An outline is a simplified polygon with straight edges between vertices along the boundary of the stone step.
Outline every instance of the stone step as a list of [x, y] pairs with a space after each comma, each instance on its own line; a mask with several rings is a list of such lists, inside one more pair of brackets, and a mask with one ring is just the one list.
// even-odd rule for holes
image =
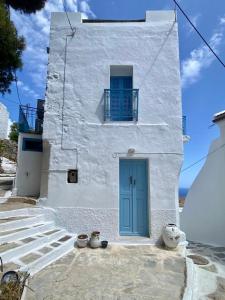
[[44, 223], [39, 226], [28, 228], [23, 228], [25, 229], [17, 232], [11, 233], [4, 235], [1, 236], [1, 231], [0, 234], [0, 244], [14, 242], [12, 241], [17, 241], [23, 239], [39, 234], [46, 232], [47, 232], [56, 228], [54, 223], [53, 221], [49, 221]]
[[[4, 263], [7, 263], [13, 260], [19, 259], [21, 257], [25, 256], [25, 255], [44, 247], [62, 238], [67, 235], [67, 234], [66, 230], [62, 230], [58, 229], [60, 230], [49, 235], [43, 236], [45, 237], [36, 238], [36, 239], [32, 241], [12, 249], [6, 251], [1, 253], [1, 257]], [[35, 238], [35, 236], [33, 237], [31, 238]]]
[[61, 244], [61, 245], [54, 249], [50, 252], [44, 255], [33, 262], [25, 266], [20, 268], [20, 271], [27, 271], [32, 276], [41, 270], [45, 267], [59, 259], [73, 250], [74, 246], [75, 238], [75, 236], [74, 236], [69, 239]]
[[15, 229], [17, 229], [29, 227], [41, 224], [45, 221], [45, 216], [43, 215], [39, 215], [35, 216], [32, 216], [28, 218], [12, 221], [7, 222], [3, 223], [0, 223], [0, 232], [7, 231]]
[[10, 203], [14, 202], [21, 203], [25, 203], [33, 205], [36, 205], [37, 201], [37, 199], [32, 197], [23, 197], [17, 196], [13, 196], [9, 198], [8, 201]]
[[[43, 214], [44, 210], [43, 208], [33, 207], [29, 207], [31, 208], [22, 208], [14, 210], [0, 211], [0, 219], [8, 218], [12, 217], [23, 216], [31, 216], [36, 215]], [[7, 206], [7, 203], [6, 204]]]

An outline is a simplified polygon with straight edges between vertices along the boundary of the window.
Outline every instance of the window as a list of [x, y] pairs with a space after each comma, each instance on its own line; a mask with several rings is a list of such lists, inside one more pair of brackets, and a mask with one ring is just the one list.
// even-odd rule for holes
[[29, 151], [42, 152], [43, 150], [42, 140], [41, 139], [29, 138], [23, 138], [22, 150], [25, 151]]
[[133, 66], [110, 66], [110, 89], [105, 89], [104, 93], [105, 109], [105, 121], [137, 121], [138, 107], [138, 90], [133, 88]]

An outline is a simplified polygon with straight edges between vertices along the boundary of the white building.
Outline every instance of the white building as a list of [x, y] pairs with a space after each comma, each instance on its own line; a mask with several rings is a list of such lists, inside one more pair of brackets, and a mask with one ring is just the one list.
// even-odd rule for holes
[[[47, 90], [43, 136], [42, 169], [32, 167], [28, 176], [24, 173], [24, 166], [19, 169], [24, 175], [22, 185], [24, 187], [34, 171], [40, 179], [40, 194], [41, 204], [55, 209], [58, 222], [72, 232], [88, 232], [99, 229], [104, 237], [115, 241], [122, 236], [144, 236], [150, 238], [149, 242], [154, 243], [160, 240], [162, 227], [169, 222], [179, 224], [178, 191], [178, 180], [183, 158], [183, 143], [180, 74], [179, 67], [178, 31], [174, 11], [148, 11], [144, 20], [128, 21], [81, 20], [81, 13], [68, 13], [74, 31], [70, 27], [65, 13], [52, 13]], [[23, 135], [21, 135], [19, 147], [20, 155], [37, 155], [37, 152], [22, 151]], [[35, 186], [33, 194], [38, 194]], [[30, 181], [29, 188], [33, 187]], [[25, 188], [22, 195], [26, 194]]]
[[220, 130], [220, 137], [212, 142], [208, 154], [206, 161], [191, 187], [185, 200], [185, 205], [181, 217], [181, 228], [185, 231], [188, 240], [201, 242], [214, 245], [225, 246], [225, 236], [223, 230], [225, 227], [225, 219], [224, 215], [225, 209], [225, 186], [224, 182], [225, 178], [225, 111], [223, 111], [214, 116], [213, 122], [219, 126]]
[[9, 116], [9, 112], [7, 110], [6, 106], [0, 102], [0, 139], [7, 139], [8, 137], [8, 130]]

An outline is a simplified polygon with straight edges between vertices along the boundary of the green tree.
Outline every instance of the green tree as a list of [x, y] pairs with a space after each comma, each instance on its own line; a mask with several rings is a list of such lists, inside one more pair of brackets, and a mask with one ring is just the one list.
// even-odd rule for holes
[[25, 43], [23, 37], [19, 37], [16, 29], [13, 23], [10, 21], [9, 16], [4, 4], [0, 1], [0, 93], [5, 94], [6, 92], [10, 92], [10, 86], [11, 82], [15, 80], [15, 72], [17, 69], [22, 67], [22, 62], [21, 58], [22, 52], [25, 47]]
[[27, 14], [34, 13], [38, 10], [43, 8], [47, 0], [0, 0], [0, 93], [4, 95], [6, 93], [10, 93], [10, 86], [13, 81], [15, 81], [15, 71], [22, 68], [22, 53], [25, 48], [25, 41], [23, 37], [17, 35], [17, 31], [12, 21], [10, 21], [10, 12], [9, 7], [12, 7], [14, 9]]
[[14, 122], [11, 126], [10, 129], [9, 138], [11, 141], [15, 141], [17, 144], [18, 140], [19, 131], [18, 128], [18, 123]]
[[46, 0], [5, 0], [6, 5], [11, 6], [13, 9], [18, 10], [24, 13], [31, 14], [29, 13], [34, 13], [38, 10], [40, 10], [45, 6]]

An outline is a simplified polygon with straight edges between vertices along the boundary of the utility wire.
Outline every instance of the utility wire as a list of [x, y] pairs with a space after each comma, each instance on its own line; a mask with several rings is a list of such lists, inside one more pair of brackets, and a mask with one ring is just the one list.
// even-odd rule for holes
[[200, 37], [209, 49], [214, 55], [224, 68], [225, 68], [225, 64], [220, 58], [206, 40], [196, 27], [193, 23], [188, 16], [177, 2], [176, 0], [173, 0], [175, 4], [179, 9], [184, 16], [188, 21], [190, 24]]
[[66, 5], [65, 0], [62, 0], [63, 4], [63, 7], [66, 14], [67, 19], [71, 29], [72, 33], [73, 36], [75, 32], [74, 28], [73, 28], [68, 15]]
[[190, 165], [182, 170], [181, 169], [181, 173], [182, 173], [188, 170], [199, 163], [206, 158], [207, 158], [211, 155], [218, 151], [225, 146], [225, 144], [222, 144], [221, 146], [210, 152], [206, 155]]
[[17, 95], [20, 105], [22, 105], [22, 104], [19, 92], [18, 86], [18, 82], [16, 72], [14, 72], [15, 77], [16, 89]]
[[5, 101], [7, 101], [11, 103], [12, 104], [19, 105], [19, 102], [13, 101], [15, 100], [7, 99], [3, 97], [2, 99]]

